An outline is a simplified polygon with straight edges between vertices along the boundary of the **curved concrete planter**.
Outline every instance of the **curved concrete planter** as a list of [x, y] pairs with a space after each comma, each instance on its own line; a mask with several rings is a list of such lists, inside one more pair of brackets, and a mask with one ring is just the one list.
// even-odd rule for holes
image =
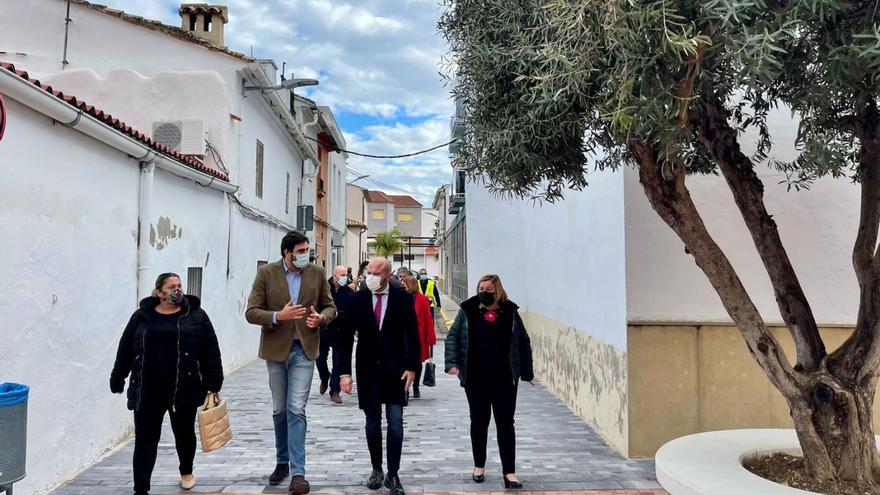
[[781, 452], [797, 455], [802, 454], [794, 429], [751, 429], [709, 432], [687, 436], [669, 442], [659, 449], [655, 457], [657, 480], [672, 495], [741, 495], [745, 494], [778, 495], [807, 495], [816, 493], [788, 487], [766, 480], [751, 473], [742, 466], [742, 462], [749, 457]]

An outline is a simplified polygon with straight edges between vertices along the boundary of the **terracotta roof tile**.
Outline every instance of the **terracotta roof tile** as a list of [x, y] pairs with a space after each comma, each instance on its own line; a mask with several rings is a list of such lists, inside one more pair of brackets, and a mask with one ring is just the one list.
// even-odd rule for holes
[[367, 202], [374, 203], [393, 203], [393, 200], [389, 196], [384, 193], [380, 191], [364, 190], [364, 194]]
[[411, 196], [407, 195], [390, 195], [388, 196], [395, 205], [395, 206], [407, 208], [421, 208], [424, 206]]
[[16, 69], [13, 64], [0, 61], [0, 69], [8, 71], [29, 82], [35, 86], [76, 108], [155, 150], [160, 152], [177, 161], [189, 167], [213, 176], [224, 181], [228, 182], [229, 178], [227, 174], [207, 166], [202, 161], [164, 146], [117, 118], [101, 110], [78, 99], [73, 95], [67, 95], [36, 79], [30, 78], [28, 72]]

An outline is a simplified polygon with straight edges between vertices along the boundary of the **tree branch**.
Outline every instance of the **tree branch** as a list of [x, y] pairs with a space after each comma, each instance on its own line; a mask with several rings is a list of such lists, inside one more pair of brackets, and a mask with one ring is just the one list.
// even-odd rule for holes
[[677, 120], [679, 129], [686, 129], [689, 119], [688, 114], [691, 102], [693, 98], [696, 81], [700, 74], [702, 67], [702, 60], [706, 50], [709, 45], [702, 42], [698, 47], [695, 55], [689, 58], [686, 64], [687, 69], [687, 73], [685, 77], [679, 84], [676, 95], [680, 105]]
[[860, 302], [855, 331], [831, 357], [832, 365], [854, 382], [862, 382], [866, 378], [875, 383], [880, 360], [880, 251], [877, 246], [878, 236], [880, 229], [880, 113], [872, 103], [863, 113], [862, 126], [864, 133], [860, 140], [860, 147], [858, 171], [861, 187], [860, 225], [853, 250], [853, 264], [860, 289]]
[[857, 171], [861, 188], [860, 209], [860, 218], [857, 237], [853, 248], [852, 259], [854, 268], [860, 287], [864, 288], [868, 272], [876, 268], [875, 265], [878, 234], [880, 230], [880, 172], [876, 154], [872, 157], [868, 149], [870, 145], [863, 138], [860, 151], [859, 164]]
[[730, 125], [728, 112], [715, 95], [707, 92], [703, 99], [706, 114], [696, 117], [692, 121], [699, 138], [718, 164], [750, 233], [754, 244], [772, 283], [778, 308], [796, 346], [798, 369], [810, 371], [817, 370], [826, 352], [815, 318], [782, 242], [775, 222], [766, 209], [763, 199], [764, 185], [755, 172], [753, 162], [741, 151], [737, 138], [737, 131]]
[[766, 325], [727, 257], [708, 232], [685, 184], [685, 172], [683, 167], [674, 167], [671, 179], [664, 178], [662, 168], [658, 161], [657, 152], [649, 142], [641, 141], [631, 144], [631, 151], [640, 163], [639, 170], [640, 182], [653, 208], [681, 239], [719, 296], [723, 305], [740, 330], [751, 353], [772, 382], [790, 402], [800, 395], [798, 380], [776, 339]]

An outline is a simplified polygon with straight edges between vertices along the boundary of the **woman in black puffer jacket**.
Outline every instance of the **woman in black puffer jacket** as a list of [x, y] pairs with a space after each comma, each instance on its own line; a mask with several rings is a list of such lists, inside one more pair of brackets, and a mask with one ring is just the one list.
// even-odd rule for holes
[[498, 275], [485, 275], [478, 283], [476, 296], [464, 301], [445, 341], [445, 368], [447, 373], [457, 375], [466, 392], [471, 418], [470, 432], [474, 462], [473, 480], [478, 483], [484, 482], [488, 428], [491, 417], [494, 413], [505, 488], [522, 489], [522, 485], [515, 474], [515, 437], [514, 420], [519, 380], [532, 383], [534, 378], [531, 343], [516, 304], [509, 300]]
[[139, 309], [134, 312], [123, 333], [110, 379], [110, 388], [113, 393], [123, 393], [126, 376], [130, 378], [127, 392], [128, 408], [134, 412], [135, 444], [133, 463], [135, 495], [148, 494], [165, 412], [169, 412], [179, 461], [182, 488], [189, 489], [196, 485], [193, 476], [193, 462], [196, 448], [195, 425], [196, 410], [203, 402], [207, 393], [218, 392], [223, 384], [222, 362], [216, 335], [208, 316], [201, 308], [198, 297], [183, 295], [180, 277], [172, 273], [163, 273], [156, 281], [154, 295], [141, 301]]

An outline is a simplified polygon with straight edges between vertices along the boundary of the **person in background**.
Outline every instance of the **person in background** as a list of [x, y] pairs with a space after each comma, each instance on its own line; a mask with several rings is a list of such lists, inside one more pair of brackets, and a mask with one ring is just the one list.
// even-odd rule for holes
[[[320, 354], [316, 362], [321, 382], [319, 391], [321, 395], [325, 394], [329, 388], [331, 401], [338, 404], [343, 402], [339, 394], [340, 390], [339, 365], [339, 348], [338, 344], [340, 329], [350, 297], [354, 295], [354, 291], [349, 287], [346, 267], [340, 265], [335, 268], [333, 274], [329, 281], [330, 289], [336, 308], [337, 316], [331, 323], [322, 327], [320, 337]], [[332, 371], [328, 368], [327, 361], [332, 349], [331, 363]]]
[[[380, 489], [383, 485], [390, 490], [390, 495], [406, 495], [398, 475], [403, 443], [403, 408], [419, 366], [420, 346], [417, 320], [412, 299], [406, 292], [391, 285], [391, 262], [385, 258], [378, 257], [371, 260], [367, 270], [367, 290], [358, 292], [351, 301], [346, 316], [341, 342], [340, 370], [342, 391], [348, 394], [352, 393], [351, 360], [354, 331], [358, 333], [356, 364], [359, 406], [365, 414], [365, 431], [373, 470], [367, 481], [367, 487], [372, 490]], [[382, 469], [382, 407], [384, 403], [387, 421], [387, 477]]]
[[392, 285], [398, 288], [405, 290], [404, 283], [407, 277], [411, 276], [410, 270], [402, 266], [397, 269], [391, 280]]
[[133, 461], [134, 495], [145, 495], [149, 493], [165, 412], [169, 414], [178, 458], [181, 488], [188, 490], [194, 488], [193, 465], [196, 448], [195, 423], [197, 409], [204, 401], [207, 394], [219, 391], [223, 383], [223, 372], [221, 356], [216, 335], [208, 315], [201, 307], [198, 297], [183, 294], [181, 278], [173, 273], [162, 273], [156, 280], [153, 295], [142, 300], [123, 331], [110, 379], [110, 389], [115, 395], [123, 392], [126, 378], [130, 376], [127, 393], [127, 407], [134, 413], [135, 441]]
[[407, 277], [404, 283], [407, 292], [413, 298], [415, 310], [418, 322], [421, 353], [420, 358], [420, 365], [415, 377], [413, 384], [413, 398], [420, 398], [420, 391], [419, 384], [422, 373], [422, 368], [421, 364], [428, 360], [433, 354], [433, 347], [436, 343], [436, 335], [434, 323], [434, 319], [431, 313], [429, 300], [422, 294], [418, 291], [418, 281], [413, 277]]
[[320, 351], [320, 326], [331, 323], [337, 313], [324, 270], [310, 263], [309, 239], [301, 232], [291, 231], [281, 239], [281, 260], [261, 266], [254, 280], [245, 315], [248, 322], [262, 327], [258, 356], [266, 361], [273, 404], [273, 416], [276, 450], [276, 466], [269, 478], [269, 485], [278, 485], [292, 472], [293, 476], [287, 492], [294, 495], [304, 495], [310, 491], [310, 483], [305, 479], [307, 418], [305, 412], [315, 368], [314, 362]]
[[437, 290], [435, 280], [429, 277], [425, 268], [422, 268], [419, 273], [419, 286], [420, 292], [426, 296], [430, 300], [431, 306], [431, 314], [434, 315], [436, 309], [441, 308], [439, 290]]
[[365, 271], [370, 261], [363, 261], [360, 265], [358, 271], [357, 279], [355, 282], [356, 286], [353, 288], [356, 292], [362, 290], [366, 289], [365, 278]]
[[465, 388], [471, 418], [470, 433], [474, 463], [473, 480], [478, 483], [484, 482], [489, 419], [494, 415], [504, 478], [504, 488], [519, 489], [523, 487], [515, 473], [515, 437], [514, 420], [518, 383], [520, 379], [533, 385], [534, 374], [530, 341], [516, 304], [509, 300], [498, 275], [487, 275], [478, 280], [477, 295], [463, 302], [445, 342], [445, 369], [447, 373], [458, 376], [461, 386]]

